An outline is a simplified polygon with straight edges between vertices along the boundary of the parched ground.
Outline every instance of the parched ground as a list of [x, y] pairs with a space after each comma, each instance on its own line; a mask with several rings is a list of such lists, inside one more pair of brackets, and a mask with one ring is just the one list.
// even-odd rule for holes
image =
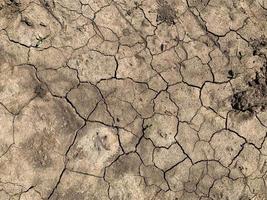
[[267, 200], [267, 0], [43, 0], [0, 0], [0, 200]]

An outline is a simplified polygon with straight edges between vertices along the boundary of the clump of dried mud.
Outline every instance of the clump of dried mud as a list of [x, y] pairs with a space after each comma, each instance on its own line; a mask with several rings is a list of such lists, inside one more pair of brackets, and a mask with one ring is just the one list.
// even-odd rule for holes
[[265, 57], [266, 59], [266, 55], [264, 54], [264, 50], [266, 50], [267, 42], [267, 38], [265, 36], [261, 36], [259, 39], [255, 39], [250, 42], [250, 45], [253, 49], [253, 55], [257, 55], [261, 57]]
[[158, 15], [157, 13], [157, 22], [164, 22], [168, 24], [170, 27], [170, 25], [174, 25], [175, 24], [176, 12], [176, 11], [168, 4], [169, 3], [163, 0], [159, 0], [158, 3], [159, 3], [159, 7], [157, 11]]
[[34, 93], [35, 91], [35, 93], [38, 97], [42, 98], [46, 95], [46, 91], [43, 85], [37, 85], [35, 88]]
[[267, 43], [267, 39], [263, 36], [262, 37], [256, 40], [252, 40], [250, 44], [253, 49], [253, 55], [256, 55], [265, 59], [265, 61], [263, 65], [260, 70], [261, 71], [256, 72], [255, 77], [255, 78], [251, 80], [247, 83], [248, 87], [248, 89], [235, 93], [233, 96], [231, 104], [233, 109], [245, 112], [245, 111], [254, 112], [261, 112], [266, 111], [267, 103], [267, 60], [264, 51], [266, 48]]

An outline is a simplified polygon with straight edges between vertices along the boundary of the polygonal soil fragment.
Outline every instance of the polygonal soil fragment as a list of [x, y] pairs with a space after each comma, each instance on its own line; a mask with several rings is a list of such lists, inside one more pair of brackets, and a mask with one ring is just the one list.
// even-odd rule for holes
[[262, 113], [258, 113], [257, 116], [258, 120], [262, 123], [260, 124], [263, 124], [263, 126], [267, 127], [267, 112], [260, 112]]
[[93, 121], [101, 122], [105, 124], [112, 125], [114, 123], [114, 119], [109, 112], [109, 110], [106, 103], [103, 100], [98, 103], [93, 111], [90, 115], [88, 119], [88, 120]]
[[[81, 15], [81, 14], [74, 10], [70, 10], [67, 8], [63, 7], [59, 5], [59, 6], [55, 7], [58, 9], [53, 9], [49, 8], [50, 12], [50, 13], [58, 23], [60, 28], [61, 28], [53, 38], [51, 38], [51, 41], [55, 47], [71, 47], [76, 50], [81, 48], [87, 45], [88, 42], [96, 33], [94, 29], [94, 24], [87, 18]], [[78, 5], [80, 7], [78, 2], [74, 2], [74, 4]], [[57, 3], [61, 4], [61, 1]]]
[[195, 130], [197, 130], [199, 138], [202, 140], [207, 141], [210, 139], [213, 134], [225, 128], [225, 119], [220, 116], [210, 109], [204, 108], [206, 107], [201, 107], [196, 115], [192, 119], [190, 127]]
[[[198, 60], [203, 64], [208, 64], [212, 58], [211, 59], [209, 55], [213, 48], [212, 48], [214, 44], [211, 38], [210, 39], [208, 35], [203, 35], [205, 36], [201, 36], [198, 40], [194, 40], [190, 41], [187, 43], [183, 43], [183, 47], [181, 44], [181, 48], [182, 46], [186, 52], [190, 52], [191, 53], [186, 55], [187, 57], [186, 61], [192, 62], [191, 60], [199, 62], [198, 61]], [[180, 48], [176, 48], [176, 52], [180, 57], [182, 53]], [[180, 51], [177, 50], [180, 49]], [[194, 78], [193, 76], [192, 78]]]
[[[251, 54], [251, 49], [248, 44], [247, 41], [243, 40], [242, 36], [241, 36], [235, 32], [228, 32], [225, 37], [220, 37], [218, 41], [218, 42], [220, 45], [222, 51], [226, 57], [231, 60], [231, 59], [235, 58], [234, 59], [238, 58], [241, 61], [245, 62], [248, 56], [249, 58]], [[234, 70], [240, 72], [244, 69], [241, 69], [246, 66], [243, 66], [239, 68], [235, 68]], [[225, 66], [226, 69], [232, 65], [228, 66]]]
[[176, 135], [176, 139], [183, 149], [186, 154], [195, 162], [202, 160], [209, 159], [214, 159], [214, 151], [208, 142], [200, 140], [198, 134], [198, 132], [190, 127], [187, 123], [180, 123], [179, 125], [178, 134]]
[[198, 110], [201, 106], [201, 103], [199, 97], [199, 89], [194, 87], [191, 87], [184, 83], [179, 83], [179, 84], [169, 87], [168, 91], [170, 92], [171, 96], [171, 97], [178, 107], [179, 109], [178, 114], [179, 120], [184, 121], [190, 121], [195, 114], [196, 114]]
[[88, 83], [83, 83], [78, 86], [78, 87], [71, 90], [67, 95], [67, 97], [70, 101], [75, 107], [78, 113], [85, 118], [89, 118], [87, 117], [93, 112], [97, 105], [101, 100], [101, 96], [99, 92], [96, 87]]
[[[196, 190], [200, 188], [197, 187], [201, 186], [201, 182], [204, 178], [205, 179], [207, 172], [207, 166], [209, 165], [204, 162], [198, 162], [190, 167], [189, 172], [188, 182], [187, 180], [184, 184], [184, 188], [186, 192], [191, 193]], [[210, 180], [207, 180], [205, 184], [208, 186], [210, 184]], [[211, 179], [213, 178], [211, 177], [210, 177]], [[203, 188], [203, 185], [202, 186]]]
[[181, 73], [180, 75], [179, 68], [179, 61], [181, 60], [174, 49], [172, 49], [167, 51], [161, 52], [161, 53], [154, 56], [153, 55], [153, 60], [151, 61], [151, 65], [157, 72], [161, 74], [161, 75], [164, 79], [166, 81], [170, 84], [173, 84], [178, 82], [182, 80]]
[[109, 198], [107, 193], [108, 189], [108, 183], [105, 182], [102, 178], [94, 176], [86, 175], [69, 171], [67, 169], [63, 175], [60, 182], [51, 198], [49, 199], [54, 200], [71, 200], [75, 199], [84, 200], [97, 200], [99, 199], [104, 200], [108, 200]]
[[129, 26], [128, 23], [130, 21], [127, 21], [123, 14], [121, 10], [119, 10], [119, 6], [114, 3], [113, 5], [107, 6], [101, 9], [101, 11], [96, 14], [95, 21], [96, 24], [101, 24], [101, 26], [110, 28], [120, 39], [120, 44], [127, 45], [131, 46], [139, 42], [140, 43], [144, 41], [134, 29], [133, 26]]
[[[208, 6], [204, 9], [202, 13], [201, 13], [207, 25], [208, 30], [216, 34], [217, 35], [223, 35], [232, 29], [232, 30], [236, 30], [242, 26], [247, 16], [242, 12], [242, 9], [235, 8], [235, 4], [229, 2], [224, 0], [214, 0], [216, 1], [209, 2]], [[220, 9], [215, 9], [216, 5], [221, 5]]]
[[125, 78], [129, 77], [136, 81], [143, 82], [148, 82], [148, 84], [152, 89], [159, 90], [166, 87], [165, 83], [163, 80], [150, 65], [152, 59], [148, 51], [143, 51], [130, 58], [128, 57], [119, 60], [118, 63], [119, 66], [117, 72], [117, 77], [120, 78]]
[[168, 148], [155, 148], [154, 153], [153, 151], [154, 162], [157, 167], [165, 171], [169, 169], [179, 163], [183, 161], [186, 157], [182, 150], [178, 144], [174, 144]]
[[170, 115], [177, 116], [178, 110], [177, 106], [175, 104], [170, 98], [170, 97], [169, 93], [165, 92], [161, 92], [156, 98], [154, 101], [155, 105], [155, 107], [154, 108], [156, 113], [159, 113], [163, 115]]
[[77, 77], [77, 75], [75, 71], [68, 68], [59, 68], [61, 69], [54, 70], [50, 69], [37, 72], [38, 76], [42, 81], [46, 83], [46, 84], [49, 88], [52, 94], [59, 96], [65, 96], [68, 91], [69, 91], [77, 85], [78, 85], [79, 81]]
[[219, 49], [214, 49], [210, 54], [211, 58], [212, 58], [209, 64], [213, 72], [214, 76], [214, 80], [217, 82], [221, 82], [228, 81], [229, 79], [229, 71], [232, 70], [230, 73], [231, 77], [234, 75], [232, 67], [229, 64], [229, 56], [223, 52]]
[[260, 178], [256, 178], [254, 179], [250, 179], [248, 182], [248, 186], [253, 189], [252, 190], [253, 196], [255, 195], [255, 198], [264, 199], [266, 199], [267, 195], [266, 192], [266, 188], [264, 179]]
[[7, 109], [13, 113], [17, 113], [25, 106], [36, 96], [35, 92], [35, 88], [39, 85], [38, 81], [35, 76], [35, 71], [33, 70], [35, 69], [30, 66], [17, 66], [13, 67], [13, 66], [4, 65], [2, 69], [1, 68], [0, 81], [0, 102], [4, 104]]
[[192, 58], [192, 59], [184, 61], [182, 66], [181, 67], [181, 73], [185, 82], [194, 86], [196, 86], [200, 87], [207, 81], [212, 81], [213, 77], [211, 73], [210, 68], [206, 65], [202, 64], [200, 59], [196, 58]]
[[68, 59], [71, 53], [71, 49], [67, 48], [59, 49], [60, 48], [49, 47], [51, 48], [41, 49], [31, 49], [29, 53], [29, 63], [30, 63], [37, 67], [36, 68], [41, 70], [46, 69], [57, 69], [64, 66]]
[[[27, 46], [33, 46], [37, 47], [41, 44], [42, 40], [48, 39], [47, 38], [51, 35], [55, 34], [55, 32], [59, 30], [60, 27], [58, 25], [56, 20], [51, 16], [47, 10], [40, 5], [33, 3], [35, 4], [31, 3], [22, 13], [21, 16], [17, 18], [15, 22], [7, 29], [7, 31], [11, 39], [20, 43]], [[12, 30], [16, 29], [16, 31]], [[27, 37], [24, 36], [27, 35]]]
[[167, 190], [168, 188], [167, 182], [166, 182], [164, 178], [164, 174], [161, 170], [154, 166], [146, 166], [142, 165], [140, 168], [140, 174], [143, 178], [144, 177], [145, 182], [149, 185], [155, 185], [163, 189], [163, 190]]
[[94, 29], [96, 33], [89, 41], [87, 45], [90, 49], [93, 49], [106, 55], [113, 55], [115, 56], [118, 51], [119, 47], [119, 39], [117, 35], [112, 30], [107, 27], [104, 27], [99, 24], [94, 24]]
[[21, 200], [33, 199], [36, 200], [42, 200], [42, 198], [38, 192], [33, 189], [30, 190], [26, 192], [21, 194], [20, 197]]
[[237, 200], [250, 199], [249, 196], [248, 197], [245, 191], [244, 193], [245, 187], [245, 185], [242, 179], [233, 180], [226, 177], [223, 178], [223, 179], [216, 181], [212, 188], [211, 189], [210, 194], [213, 199], [230, 199]]
[[180, 191], [184, 189], [184, 183], [188, 181], [189, 175], [189, 168], [191, 167], [191, 163], [189, 159], [187, 159], [177, 165], [166, 173], [166, 179], [168, 182], [172, 191]]
[[195, 191], [195, 193], [199, 195], [200, 196], [209, 196], [210, 191], [216, 181], [221, 179], [225, 176], [227, 175], [227, 169], [225, 168], [219, 163], [215, 161], [200, 161], [192, 166], [189, 170], [189, 176], [188, 180], [184, 185], [185, 191], [186, 191], [190, 194]]
[[126, 176], [137, 176], [139, 173], [139, 168], [141, 164], [141, 161], [137, 154], [133, 153], [131, 153], [129, 154], [121, 155], [113, 164], [107, 167], [106, 172], [106, 179], [108, 182], [112, 182], [122, 178]]
[[126, 197], [131, 200], [140, 199], [145, 199], [155, 195], [155, 194], [159, 189], [154, 186], [147, 187], [143, 179], [139, 174], [139, 168], [141, 164], [141, 159], [134, 153], [129, 154], [122, 156], [106, 170], [106, 180], [111, 184], [110, 192], [110, 196], [115, 199], [125, 199]]
[[146, 137], [151, 139], [156, 146], [163, 146], [168, 147], [175, 142], [174, 138], [177, 132], [177, 128], [178, 122], [177, 118], [173, 116], [169, 116], [165, 115], [155, 114], [152, 118], [145, 120], [144, 124], [146, 128], [144, 132]]
[[236, 133], [224, 130], [224, 131], [219, 132], [215, 133], [211, 139], [211, 145], [215, 150], [215, 159], [219, 161], [225, 166], [228, 166], [238, 154], [241, 151], [242, 147], [243, 143], [244, 145], [245, 140], [237, 135], [236, 134]]
[[153, 145], [152, 141], [148, 140], [149, 139], [142, 138], [142, 140], [140, 142], [137, 147], [137, 151], [139, 154], [142, 161], [145, 165], [154, 165], [153, 158], [153, 151], [155, 147]]
[[6, 63], [9, 65], [15, 65], [24, 64], [27, 62], [27, 58], [28, 50], [26, 47], [19, 45], [10, 41], [8, 37], [3, 30], [2, 32], [1, 30], [0, 38], [1, 42], [0, 47], [0, 52], [1, 60], [0, 62], [1, 64]]
[[[44, 196], [47, 196], [56, 183], [60, 173], [64, 167], [64, 156], [72, 141], [75, 136], [75, 132], [81, 127], [82, 121], [74, 114], [74, 110], [64, 101], [55, 99], [51, 97], [46, 97], [46, 99], [35, 98], [28, 106], [24, 108], [21, 112], [15, 119], [14, 127], [15, 144], [5, 156], [1, 158], [1, 170], [3, 173], [2, 180], [5, 181], [15, 182], [26, 187], [36, 185], [36, 189]], [[8, 174], [14, 174], [13, 176], [9, 176]]]
[[254, 144], [259, 148], [261, 144], [264, 140], [265, 134], [266, 136], [267, 127], [262, 126], [260, 122], [255, 116], [251, 116], [251, 113], [247, 112], [230, 112], [232, 113], [229, 113], [228, 125], [227, 123], [228, 128], [238, 133], [248, 141]]
[[234, 159], [233, 162], [230, 167], [231, 171], [230, 177], [232, 178], [245, 177], [252, 176], [253, 178], [254, 173], [257, 174], [258, 169], [259, 171], [260, 152], [252, 145], [245, 145], [241, 152], [240, 152], [239, 156]]
[[[107, 80], [100, 82], [97, 86], [101, 91], [105, 99], [108, 108], [111, 114], [115, 120], [116, 125], [123, 127], [131, 122], [135, 119], [137, 115], [139, 115], [145, 118], [151, 116], [153, 112], [153, 104], [152, 100], [155, 95], [154, 91], [148, 89], [146, 84], [137, 83], [129, 79], [110, 79], [112, 80]], [[127, 87], [124, 86], [127, 85]]]
[[192, 151], [194, 148], [194, 146], [199, 139], [198, 134], [198, 132], [190, 127], [191, 126], [186, 123], [179, 123], [178, 129], [178, 133], [175, 137], [179, 144], [181, 144], [185, 152]]
[[18, 199], [20, 195], [24, 192], [27, 192], [29, 189], [13, 183], [9, 183], [1, 182], [0, 185], [0, 199], [2, 200], [14, 198], [12, 199]]
[[115, 128], [105, 126], [99, 123], [87, 123], [85, 127], [82, 128], [79, 132], [75, 142], [73, 146], [68, 155], [69, 161], [67, 167], [72, 170], [85, 173], [91, 174], [97, 176], [103, 176], [104, 171], [105, 167], [109, 166], [119, 155], [121, 153], [121, 149], [119, 143], [117, 132]]
[[212, 83], [205, 83], [201, 91], [201, 100], [204, 106], [210, 108], [220, 115], [224, 117], [226, 117], [227, 113], [232, 109], [231, 102], [231, 98], [233, 94], [232, 91], [231, 85], [227, 83], [218, 84]]
[[112, 182], [109, 193], [112, 199], [120, 199], [118, 200], [125, 199], [133, 200], [140, 199], [148, 199], [151, 197], [155, 196], [160, 189], [156, 186], [152, 185], [151, 186], [147, 186], [145, 181], [144, 180], [141, 176], [136, 176], [126, 175], [126, 176], [119, 179], [114, 182]]
[[138, 145], [142, 136], [143, 136], [143, 131], [142, 124], [143, 126], [143, 121], [141, 118], [137, 117], [133, 122], [129, 124], [124, 128], [122, 128], [118, 129], [118, 134], [121, 145], [125, 153], [131, 152], [136, 150], [136, 148]]
[[[148, 44], [147, 44], [152, 54], [156, 56], [158, 55], [163, 56], [160, 54], [166, 55], [165, 52], [170, 52], [171, 54], [177, 44], [177, 37], [178, 39], [181, 34], [181, 38], [184, 33], [183, 29], [177, 29], [178, 26], [182, 24], [178, 24], [175, 26], [169, 26], [169, 25], [165, 23], [161, 23], [157, 25], [159, 27], [155, 30], [155, 34], [148, 36], [147, 40]], [[171, 62], [174, 59], [170, 57]], [[167, 57], [163, 58], [166, 59]]]
[[72, 58], [69, 60], [68, 65], [70, 67], [78, 70], [81, 81], [88, 81], [94, 84], [98, 82], [102, 79], [107, 79], [113, 77], [114, 77], [117, 65], [116, 61], [113, 56], [106, 55], [100, 52], [91, 50], [85, 50], [83, 51], [77, 51], [77, 52], [73, 54]]

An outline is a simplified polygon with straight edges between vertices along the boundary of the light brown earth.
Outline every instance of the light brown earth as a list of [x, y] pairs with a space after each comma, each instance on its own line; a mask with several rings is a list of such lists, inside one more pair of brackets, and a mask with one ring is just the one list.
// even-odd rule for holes
[[267, 0], [58, 0], [0, 0], [0, 200], [267, 200]]

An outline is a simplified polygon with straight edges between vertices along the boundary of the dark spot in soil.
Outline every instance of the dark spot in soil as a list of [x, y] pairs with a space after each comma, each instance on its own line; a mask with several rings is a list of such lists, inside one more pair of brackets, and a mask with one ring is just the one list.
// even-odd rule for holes
[[228, 78], [230, 79], [234, 78], [234, 74], [235, 75], [233, 71], [234, 70], [229, 70], [228, 73]]
[[129, 36], [130, 34], [130, 30], [126, 28], [122, 30], [123, 35], [125, 36]]
[[19, 6], [20, 4], [20, 0], [10, 0], [10, 2], [16, 6]]
[[264, 52], [263, 54], [262, 49], [266, 49], [267, 45], [267, 39], [263, 34], [260, 38], [251, 40], [250, 43], [251, 48], [252, 46], [253, 51], [253, 55], [256, 56], [256, 55], [258, 56], [265, 57]]
[[241, 52], [239, 51], [237, 56], [239, 60], [241, 60], [243, 56]]
[[254, 56], [258, 53], [257, 52], [256, 50], [253, 50], [253, 54]]
[[42, 21], [39, 25], [43, 27], [47, 27], [46, 26]]
[[55, 7], [55, 2], [52, 0], [43, 0], [43, 4], [46, 8], [50, 9]]
[[255, 113], [253, 112], [265, 111], [267, 106], [267, 61], [266, 61], [260, 71], [255, 73], [255, 78], [251, 80], [247, 83], [248, 87], [247, 89], [235, 93], [232, 98], [231, 103], [233, 109], [245, 112], [247, 111]]
[[169, 26], [171, 25], [175, 25], [176, 13], [176, 12], [166, 1], [162, 0], [160, 0], [159, 3], [159, 8], [157, 10], [157, 17], [156, 21], [159, 22], [164, 22], [168, 24]]
[[126, 14], [130, 16], [132, 13], [132, 11], [131, 10], [127, 10]]
[[164, 44], [161, 44], [160, 48], [162, 52], [164, 49]]
[[34, 91], [37, 96], [41, 98], [42, 98], [46, 95], [46, 91], [44, 87], [45, 86], [39, 85], [36, 86]]
[[27, 155], [26, 157], [32, 165], [37, 168], [47, 168], [51, 166], [53, 161], [52, 160], [49, 151], [49, 149], [52, 147], [48, 144], [53, 141], [52, 138], [45, 136], [36, 135], [36, 136], [29, 139], [26, 143], [22, 144], [22, 148], [26, 149]]
[[233, 95], [232, 102], [231, 102], [232, 104], [232, 108], [238, 110], [242, 111], [246, 111], [247, 109], [247, 100], [244, 98], [246, 91], [240, 91], [242, 92], [238, 92]]
[[138, 60], [140, 63], [145, 62], [145, 57], [142, 56], [138, 54], [135, 54], [135, 58], [138, 59]]
[[107, 142], [108, 142], [107, 139], [107, 135], [102, 136], [101, 137], [97, 131], [96, 134], [97, 135], [94, 142], [94, 145], [98, 151], [101, 151], [102, 149], [106, 150], [110, 150], [110, 148]]
[[21, 22], [27, 25], [28, 26], [33, 26], [33, 24], [28, 18], [24, 17], [21, 19]]
[[49, 153], [42, 147], [38, 148], [40, 149], [35, 149], [33, 153], [33, 161], [35, 166], [39, 168], [46, 168], [50, 166], [51, 166], [52, 162], [52, 158], [51, 160]]

